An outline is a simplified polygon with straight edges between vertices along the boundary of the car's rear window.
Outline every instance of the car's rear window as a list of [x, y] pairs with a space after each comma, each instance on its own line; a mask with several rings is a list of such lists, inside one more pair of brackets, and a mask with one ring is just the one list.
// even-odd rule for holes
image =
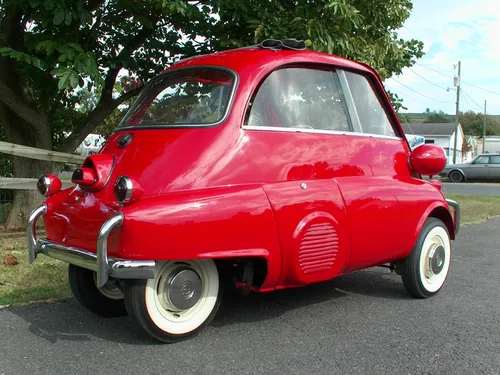
[[234, 75], [228, 71], [215, 68], [191, 68], [164, 74], [148, 85], [135, 102], [118, 127], [159, 127], [185, 125], [208, 125], [216, 123], [223, 119], [227, 111], [235, 79]]

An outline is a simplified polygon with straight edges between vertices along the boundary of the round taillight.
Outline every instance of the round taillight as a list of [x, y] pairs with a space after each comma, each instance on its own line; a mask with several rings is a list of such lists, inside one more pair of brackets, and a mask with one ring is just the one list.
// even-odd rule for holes
[[114, 187], [114, 193], [115, 197], [119, 203], [123, 203], [124, 204], [129, 203], [132, 197], [133, 189], [133, 185], [132, 181], [129, 177], [125, 176], [120, 176], [116, 181]]
[[49, 174], [45, 174], [47, 175], [43, 175], [38, 179], [37, 186], [38, 191], [44, 196], [48, 197], [55, 194], [60, 191], [62, 187], [62, 183], [60, 179], [56, 176]]
[[125, 176], [120, 176], [116, 181], [114, 187], [114, 194], [117, 201], [121, 204], [125, 205], [133, 202], [139, 199], [143, 195], [143, 190], [139, 183], [132, 178]]

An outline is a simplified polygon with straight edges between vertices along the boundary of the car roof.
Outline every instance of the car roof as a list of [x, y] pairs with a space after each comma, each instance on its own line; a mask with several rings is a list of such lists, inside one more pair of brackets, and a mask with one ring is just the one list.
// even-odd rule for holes
[[309, 63], [335, 65], [349, 69], [354, 69], [377, 75], [374, 69], [365, 64], [347, 59], [334, 55], [307, 49], [303, 50], [294, 50], [284, 49], [275, 51], [257, 46], [252, 46], [190, 57], [179, 61], [172, 65], [170, 69], [175, 68], [181, 68], [193, 66], [219, 66], [231, 69], [239, 73], [248, 69], [270, 65], [278, 66], [286, 64], [303, 63]]

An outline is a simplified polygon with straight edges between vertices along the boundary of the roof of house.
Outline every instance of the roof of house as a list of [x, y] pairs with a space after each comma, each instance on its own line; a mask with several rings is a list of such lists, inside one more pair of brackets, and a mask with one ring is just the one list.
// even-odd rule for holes
[[451, 136], [455, 131], [458, 123], [402, 123], [402, 126], [406, 134], [412, 134], [424, 136]]

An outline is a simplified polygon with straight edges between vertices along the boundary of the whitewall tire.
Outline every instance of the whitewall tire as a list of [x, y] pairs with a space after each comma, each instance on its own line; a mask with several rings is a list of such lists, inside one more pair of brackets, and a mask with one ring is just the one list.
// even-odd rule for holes
[[412, 296], [419, 298], [428, 298], [438, 293], [444, 285], [449, 272], [451, 257], [451, 243], [448, 231], [446, 225], [440, 220], [436, 218], [428, 218], [423, 227], [415, 245], [409, 256], [405, 259], [403, 268], [402, 277], [405, 288]]
[[177, 342], [193, 337], [209, 324], [218, 310], [222, 297], [223, 287], [217, 266], [213, 260], [209, 259], [201, 260], [171, 261], [157, 262], [155, 269], [155, 278], [147, 280], [134, 280], [126, 281], [124, 287], [125, 302], [129, 316], [147, 333], [156, 340], [167, 343]]

